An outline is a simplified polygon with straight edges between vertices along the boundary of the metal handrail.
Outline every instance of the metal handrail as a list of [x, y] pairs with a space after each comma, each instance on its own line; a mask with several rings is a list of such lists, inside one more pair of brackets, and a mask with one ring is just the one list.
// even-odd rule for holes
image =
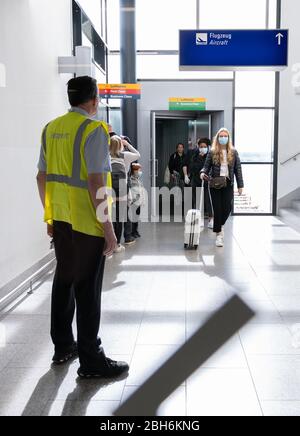
[[281, 165], [284, 165], [290, 161], [295, 160], [297, 160], [297, 157], [300, 156], [300, 152], [298, 152], [298, 153], [288, 159], [283, 162], [281, 162]]

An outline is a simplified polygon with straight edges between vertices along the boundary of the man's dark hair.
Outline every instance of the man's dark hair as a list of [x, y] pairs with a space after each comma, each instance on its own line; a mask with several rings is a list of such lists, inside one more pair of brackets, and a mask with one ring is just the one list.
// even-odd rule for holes
[[69, 101], [71, 106], [78, 106], [96, 98], [97, 98], [98, 94], [98, 89], [96, 80], [88, 76], [81, 76], [83, 77], [72, 78], [68, 83], [68, 95]]
[[201, 138], [200, 140], [199, 138], [198, 145], [199, 145], [203, 143], [207, 145], [209, 147], [211, 146], [211, 142], [210, 139], [206, 138]]

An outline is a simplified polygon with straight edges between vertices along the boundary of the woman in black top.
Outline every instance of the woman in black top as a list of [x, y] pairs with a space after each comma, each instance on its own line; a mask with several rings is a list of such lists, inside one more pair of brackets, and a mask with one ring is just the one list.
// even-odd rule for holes
[[176, 148], [176, 152], [170, 156], [169, 163], [169, 169], [171, 176], [171, 182], [176, 186], [184, 187], [183, 186], [183, 179], [184, 181], [183, 172], [183, 167], [185, 162], [186, 156], [184, 152], [184, 145], [181, 143], [179, 143]]
[[216, 182], [221, 186], [211, 187], [211, 194], [214, 212], [214, 231], [217, 235], [216, 244], [217, 247], [224, 247], [224, 232], [223, 227], [231, 213], [234, 196], [234, 180], [236, 177], [239, 195], [243, 193], [244, 184], [241, 163], [238, 153], [232, 143], [230, 132], [226, 129], [222, 127], [217, 134], [213, 143], [212, 149], [208, 154], [204, 167], [201, 173], [202, 180], [209, 180], [210, 175], [212, 179], [212, 185]]
[[[192, 150], [186, 160], [186, 163], [183, 170], [185, 177], [185, 181], [186, 185], [191, 184], [192, 190], [192, 208], [197, 210], [197, 200], [199, 196], [197, 194], [197, 188], [200, 188], [202, 185], [202, 181], [200, 176], [203, 168], [205, 164], [207, 156], [211, 146], [211, 141], [207, 138], [201, 138], [198, 142], [196, 149]], [[208, 183], [207, 180], [204, 184], [204, 210], [209, 219], [208, 227], [212, 229], [213, 227], [213, 213]]]

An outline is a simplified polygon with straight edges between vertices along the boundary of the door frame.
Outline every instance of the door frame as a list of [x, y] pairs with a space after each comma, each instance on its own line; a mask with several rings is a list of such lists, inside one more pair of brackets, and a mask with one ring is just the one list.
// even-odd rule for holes
[[215, 113], [225, 112], [223, 110], [193, 111], [180, 111], [176, 112], [172, 111], [152, 110], [150, 113], [150, 146], [151, 150], [150, 155], [150, 175], [151, 183], [150, 181], [151, 197], [151, 220], [155, 222], [158, 218], [158, 212], [157, 207], [158, 205], [156, 195], [156, 191], [157, 185], [156, 181], [158, 176], [158, 162], [156, 154], [156, 120], [161, 119], [168, 119], [181, 120], [179, 119], [195, 120], [199, 119], [203, 115], [210, 115], [210, 132], [212, 132], [212, 115]]

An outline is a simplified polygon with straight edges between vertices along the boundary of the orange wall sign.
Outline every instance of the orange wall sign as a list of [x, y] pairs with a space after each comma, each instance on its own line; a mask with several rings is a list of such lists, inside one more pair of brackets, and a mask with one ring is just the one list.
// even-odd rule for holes
[[115, 99], [141, 99], [141, 84], [98, 84], [100, 97], [104, 98]]

